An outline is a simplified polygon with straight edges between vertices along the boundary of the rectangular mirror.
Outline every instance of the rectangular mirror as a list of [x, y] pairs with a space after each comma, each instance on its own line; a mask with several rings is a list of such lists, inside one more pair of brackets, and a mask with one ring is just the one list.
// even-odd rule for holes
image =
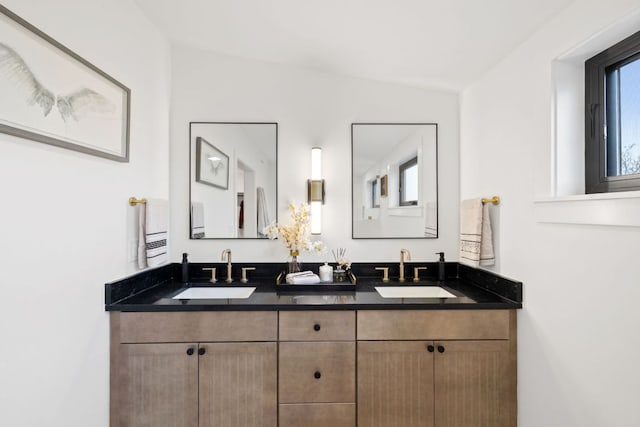
[[357, 239], [382, 238], [438, 238], [437, 151], [437, 124], [423, 123], [397, 124], [373, 123], [353, 123], [352, 128], [352, 238]]
[[199, 239], [268, 238], [262, 232], [264, 227], [277, 219], [277, 123], [223, 122], [190, 122], [190, 239]]

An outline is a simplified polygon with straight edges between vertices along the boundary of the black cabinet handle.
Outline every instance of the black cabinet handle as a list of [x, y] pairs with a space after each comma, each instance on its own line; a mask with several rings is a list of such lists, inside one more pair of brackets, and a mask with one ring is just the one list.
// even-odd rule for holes
[[438, 352], [443, 353], [445, 352], [445, 348], [441, 345], [440, 345], [437, 347], [438, 351]]
[[204, 348], [199, 348], [198, 353], [200, 355], [204, 355], [206, 353], [206, 349]]
[[320, 331], [321, 327], [320, 324], [314, 324], [313, 328], [315, 332], [316, 331]]
[[194, 354], [194, 348], [189, 348], [186, 350], [186, 354], [190, 356]]
[[434, 347], [433, 345], [428, 345], [427, 348], [428, 352], [433, 353], [435, 348]]
[[317, 379], [320, 379], [321, 377], [321, 372], [317, 371], [314, 373], [314, 377]]

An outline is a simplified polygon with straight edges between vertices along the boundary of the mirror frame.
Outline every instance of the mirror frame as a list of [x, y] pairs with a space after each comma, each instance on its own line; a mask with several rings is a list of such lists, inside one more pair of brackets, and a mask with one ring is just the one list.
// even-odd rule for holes
[[189, 221], [188, 233], [190, 241], [226, 240], [241, 241], [247, 240], [268, 241], [270, 238], [262, 237], [206, 237], [198, 239], [194, 239], [191, 232], [192, 228], [191, 206], [192, 182], [192, 160], [193, 156], [192, 131], [192, 125], [209, 124], [214, 124], [219, 125], [224, 124], [247, 125], [275, 125], [275, 209], [274, 220], [277, 224], [278, 218], [278, 141], [279, 131], [277, 122], [244, 122], [236, 121], [232, 122], [216, 121], [189, 121], [189, 136], [188, 140], [189, 148], [188, 163], [189, 161], [188, 176], [188, 208], [187, 210]]
[[[438, 123], [428, 122], [360, 122], [351, 124], [351, 215], [352, 219], [351, 224], [351, 238], [355, 240], [400, 240], [405, 239], [410, 240], [435, 239], [439, 238], [439, 161], [439, 151], [438, 153], [439, 140]], [[372, 126], [409, 125], [422, 125], [435, 126], [435, 155], [436, 163], [435, 165], [436, 173], [436, 235], [428, 237], [356, 237], [355, 234], [354, 189], [354, 127], [363, 125]]]

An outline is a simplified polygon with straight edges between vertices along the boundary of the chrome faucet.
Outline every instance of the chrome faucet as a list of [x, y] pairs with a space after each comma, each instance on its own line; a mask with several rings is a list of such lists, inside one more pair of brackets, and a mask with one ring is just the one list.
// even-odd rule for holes
[[231, 250], [229, 249], [225, 249], [224, 251], [223, 249], [221, 256], [221, 260], [224, 261], [225, 259], [225, 255], [227, 255], [227, 276], [226, 281], [227, 283], [231, 283], [233, 281], [231, 275], [232, 277], [232, 261]]
[[405, 274], [404, 267], [405, 255], [406, 255], [408, 262], [409, 260], [410, 262], [411, 258], [410, 252], [406, 249], [401, 249], [400, 253], [399, 278], [399, 282], [405, 282]]

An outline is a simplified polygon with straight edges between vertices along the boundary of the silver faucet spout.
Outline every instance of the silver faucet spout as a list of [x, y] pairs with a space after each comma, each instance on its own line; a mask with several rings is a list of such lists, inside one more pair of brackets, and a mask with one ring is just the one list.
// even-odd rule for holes
[[231, 251], [230, 249], [226, 249], [222, 251], [221, 257], [221, 261], [225, 261], [225, 256], [226, 254], [227, 266], [227, 275], [226, 282], [230, 284], [233, 280], [232, 279], [232, 258]]
[[404, 282], [405, 280], [405, 276], [404, 265], [405, 257], [406, 255], [406, 260], [410, 261], [411, 260], [411, 256], [410, 252], [406, 249], [401, 249], [400, 253], [399, 278], [399, 282]]

